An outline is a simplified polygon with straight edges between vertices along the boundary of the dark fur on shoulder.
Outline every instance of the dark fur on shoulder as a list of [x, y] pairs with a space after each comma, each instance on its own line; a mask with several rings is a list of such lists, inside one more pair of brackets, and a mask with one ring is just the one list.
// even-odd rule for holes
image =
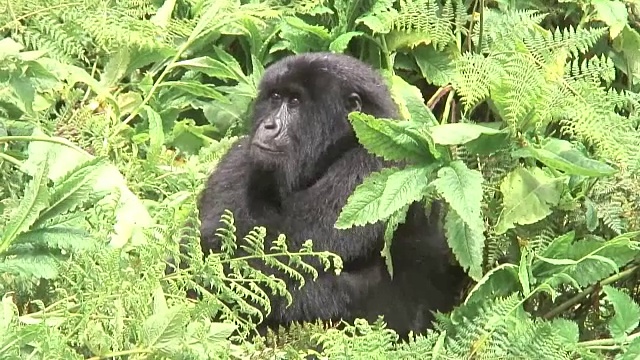
[[253, 109], [253, 128], [250, 136], [238, 141], [219, 163], [209, 180], [199, 202], [202, 247], [205, 253], [219, 251], [221, 245], [213, 232], [222, 225], [219, 220], [226, 208], [234, 213], [238, 234], [243, 236], [256, 225], [266, 226], [271, 240], [281, 233], [286, 234], [291, 251], [298, 250], [306, 239], [313, 239], [314, 250], [326, 250], [342, 256], [345, 268], [340, 276], [322, 271], [319, 263], [313, 263], [321, 271], [317, 281], [309, 281], [300, 289], [290, 286], [294, 304], [287, 308], [283, 298], [272, 297], [272, 311], [262, 326], [274, 327], [295, 321], [334, 320], [352, 321], [359, 316], [374, 322], [378, 315], [384, 315], [388, 325], [404, 336], [409, 330], [422, 331], [429, 327], [433, 317], [430, 311], [449, 311], [454, 304], [463, 274], [459, 268], [448, 264], [448, 249], [441, 229], [417, 202], [411, 206], [406, 222], [397, 229], [391, 250], [394, 264], [394, 277], [391, 281], [380, 253], [383, 246], [384, 225], [380, 223], [343, 230], [333, 228], [337, 218], [350, 193], [372, 172], [381, 170], [386, 164], [380, 159], [368, 153], [358, 142], [347, 118], [349, 112], [357, 110], [379, 117], [398, 118], [398, 111], [381, 76], [367, 65], [349, 56], [326, 53], [309, 53], [288, 57], [267, 68], [259, 87], [259, 94]]

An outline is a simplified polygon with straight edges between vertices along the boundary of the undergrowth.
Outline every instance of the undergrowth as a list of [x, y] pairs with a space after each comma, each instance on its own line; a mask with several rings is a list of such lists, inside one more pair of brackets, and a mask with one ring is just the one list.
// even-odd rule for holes
[[[451, 0], [319, 0], [287, 1], [191, 0], [156, 2], [143, 0], [83, 1], [17, 0], [0, 4], [0, 295], [0, 359], [39, 358], [292, 359], [312, 354], [329, 359], [497, 359], [508, 358], [581, 359], [632, 359], [640, 355], [638, 294], [640, 125], [638, 5], [631, 1], [495, 2]], [[360, 319], [353, 324], [305, 324], [259, 336], [254, 327], [270, 309], [268, 292], [291, 299], [283, 281], [251, 268], [247, 258], [260, 259], [301, 285], [319, 274], [305, 261], [320, 259], [329, 271], [339, 272], [343, 263], [335, 254], [315, 251], [310, 240], [300, 252], [289, 251], [285, 234], [272, 243], [265, 243], [266, 228], [257, 227], [248, 234], [237, 234], [231, 212], [224, 215], [225, 226], [217, 231], [225, 250], [204, 259], [198, 240], [196, 199], [208, 174], [237, 138], [247, 134], [247, 112], [265, 67], [284, 56], [309, 51], [331, 51], [352, 54], [382, 71], [405, 121], [393, 122], [353, 112], [349, 117], [360, 143], [373, 154], [410, 163], [406, 169], [389, 168], [373, 174], [351, 195], [336, 224], [340, 229], [384, 220], [390, 236], [413, 201], [443, 200], [447, 208], [444, 226], [454, 257], [473, 279], [460, 304], [449, 314], [438, 314], [434, 328], [403, 343], [381, 318], [372, 325]], [[183, 264], [170, 275], [164, 271], [170, 257]], [[232, 257], [238, 245], [248, 250], [248, 258]], [[196, 301], [184, 294], [193, 288], [203, 296]], [[185, 254], [179, 254], [179, 242], [184, 240]], [[388, 257], [389, 236], [383, 255]]]

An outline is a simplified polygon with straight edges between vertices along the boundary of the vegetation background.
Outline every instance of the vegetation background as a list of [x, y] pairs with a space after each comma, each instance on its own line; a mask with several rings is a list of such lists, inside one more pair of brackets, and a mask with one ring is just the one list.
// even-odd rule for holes
[[[12, 0], [0, 4], [0, 359], [296, 359], [311, 353], [329, 359], [635, 359], [640, 357], [639, 321], [640, 141], [640, 0], [592, 0], [523, 1], [457, 0], [241, 0]], [[270, 304], [257, 283], [288, 297], [281, 280], [269, 278], [247, 265], [248, 258], [261, 258], [301, 282], [308, 256], [323, 259], [329, 272], [341, 269], [336, 255], [314, 251], [311, 242], [301, 252], [289, 252], [283, 237], [273, 244], [264, 244], [264, 227], [247, 234], [235, 234], [232, 213], [219, 233], [226, 245], [224, 252], [202, 260], [196, 224], [195, 200], [206, 176], [237, 137], [246, 135], [248, 110], [265, 67], [284, 56], [309, 51], [345, 52], [381, 69], [406, 120], [397, 124], [359, 114], [349, 116], [361, 143], [375, 154], [412, 163], [408, 170], [388, 169], [372, 175], [352, 196], [335, 226], [346, 227], [386, 220], [390, 236], [410, 202], [443, 199], [449, 208], [443, 222], [456, 259], [473, 279], [460, 304], [451, 314], [439, 314], [436, 328], [404, 344], [380, 320], [372, 325], [360, 320], [341, 329], [311, 324], [255, 338], [254, 327]], [[189, 240], [183, 270], [165, 276], [165, 258], [178, 256], [178, 240]], [[183, 289], [213, 287], [199, 302], [185, 298]], [[246, 246], [253, 255], [238, 260], [231, 257], [236, 246]], [[223, 263], [234, 269], [234, 277], [222, 275]], [[276, 249], [265, 257], [264, 247]]]

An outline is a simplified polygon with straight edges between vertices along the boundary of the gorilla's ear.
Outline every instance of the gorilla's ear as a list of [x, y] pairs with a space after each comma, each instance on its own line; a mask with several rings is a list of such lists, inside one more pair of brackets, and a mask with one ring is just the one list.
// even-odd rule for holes
[[348, 97], [349, 112], [360, 111], [362, 110], [362, 102], [361, 98], [358, 94], [354, 92], [355, 93], [351, 93]]

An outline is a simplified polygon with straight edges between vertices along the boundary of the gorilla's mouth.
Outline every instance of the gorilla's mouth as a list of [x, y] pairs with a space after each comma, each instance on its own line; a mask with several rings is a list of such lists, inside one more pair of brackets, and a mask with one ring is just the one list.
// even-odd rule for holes
[[281, 154], [284, 152], [278, 149], [274, 147], [270, 147], [259, 142], [254, 142], [253, 141], [252, 146], [263, 152], [274, 154]]

